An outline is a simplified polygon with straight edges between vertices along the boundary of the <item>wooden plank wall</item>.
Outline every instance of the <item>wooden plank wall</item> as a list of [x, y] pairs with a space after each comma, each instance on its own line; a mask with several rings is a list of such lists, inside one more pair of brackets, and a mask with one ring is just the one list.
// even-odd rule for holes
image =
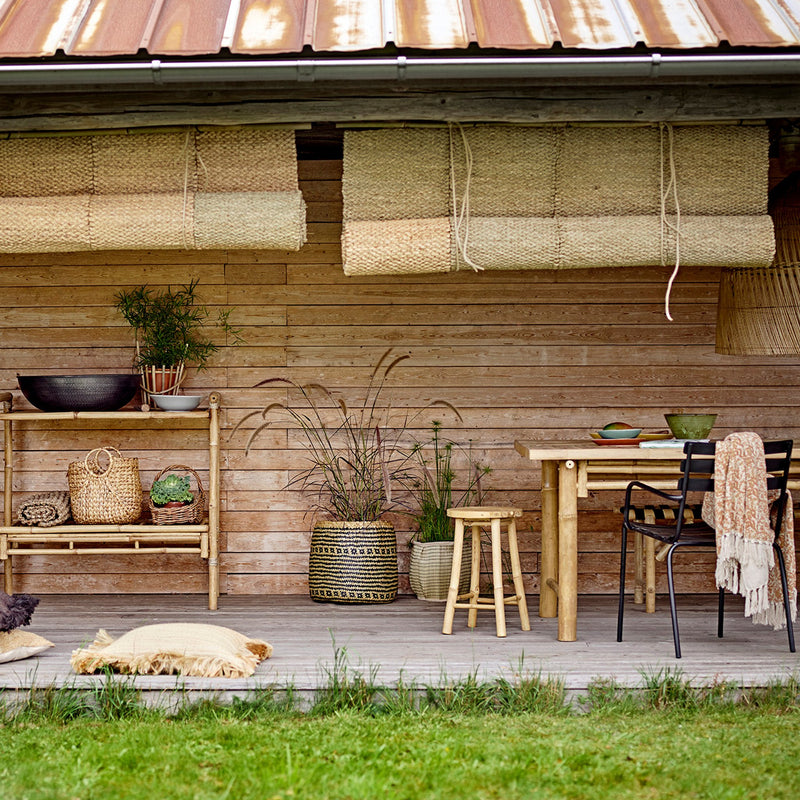
[[[200, 278], [203, 298], [212, 306], [234, 306], [233, 321], [244, 328], [245, 346], [225, 348], [207, 372], [190, 376], [191, 390], [223, 392], [221, 591], [234, 594], [305, 593], [310, 521], [308, 499], [284, 487], [293, 470], [304, 464], [296, 433], [276, 426], [261, 436], [250, 455], [243, 453], [248, 431], [231, 432], [243, 415], [285, 395], [281, 389], [252, 389], [259, 380], [279, 376], [322, 383], [356, 403], [378, 357], [389, 347], [412, 356], [394, 375], [393, 403], [420, 410], [433, 399], [445, 398], [460, 408], [464, 423], [438, 412], [451, 439], [472, 443], [479, 458], [493, 469], [488, 500], [519, 505], [527, 511], [521, 528], [525, 581], [532, 592], [538, 592], [540, 510], [538, 469], [514, 453], [515, 438], [582, 438], [608, 421], [621, 420], [650, 429], [664, 429], [663, 412], [681, 408], [719, 412], [716, 436], [743, 429], [800, 439], [800, 358], [723, 357], [713, 353], [718, 269], [682, 269], [672, 294], [673, 323], [666, 321], [662, 307], [669, 269], [613, 269], [597, 271], [464, 273], [445, 276], [345, 278], [340, 263], [341, 159], [336, 138], [317, 141], [308, 132], [300, 145], [300, 178], [308, 205], [309, 243], [299, 252], [112, 252], [0, 257], [0, 389], [13, 390], [21, 408], [15, 374], [125, 371], [133, 356], [130, 332], [112, 306], [116, 289], [141, 283], [159, 286]], [[24, 449], [15, 478], [15, 507], [27, 492], [65, 487], [66, 464], [103, 443], [140, 457], [145, 485], [162, 466], [177, 462], [207, 469], [202, 429], [144, 431], [121, 426], [112, 430], [37, 427], [15, 433], [15, 447]], [[190, 556], [72, 557], [18, 558], [18, 592], [205, 592], [205, 569]], [[580, 590], [584, 593], [613, 592], [616, 586], [619, 494], [602, 493], [581, 502]], [[709, 559], [682, 567], [680, 591], [713, 591]], [[401, 591], [407, 591], [409, 519], [394, 515], [400, 546]]]

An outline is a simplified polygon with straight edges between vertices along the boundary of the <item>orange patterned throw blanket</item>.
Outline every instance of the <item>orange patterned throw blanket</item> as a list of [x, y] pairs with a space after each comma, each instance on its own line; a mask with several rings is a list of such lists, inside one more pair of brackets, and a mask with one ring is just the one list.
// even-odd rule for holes
[[[777, 498], [768, 493], [763, 442], [755, 432], [733, 433], [717, 444], [714, 475], [715, 492], [704, 497], [702, 518], [716, 529], [717, 553], [716, 581], [718, 587], [742, 595], [745, 600], [745, 616], [751, 616], [754, 623], [772, 625], [776, 630], [786, 625], [779, 567], [773, 550], [774, 530], [770, 521], [770, 502]], [[785, 505], [779, 544], [785, 559], [792, 620], [796, 619], [796, 590], [793, 509], [790, 496]]]

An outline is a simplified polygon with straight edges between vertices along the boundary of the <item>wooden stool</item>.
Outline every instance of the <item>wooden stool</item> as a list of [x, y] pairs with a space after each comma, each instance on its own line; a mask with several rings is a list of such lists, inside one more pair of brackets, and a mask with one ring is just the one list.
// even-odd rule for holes
[[[515, 519], [522, 515], [522, 510], [510, 507], [474, 506], [448, 509], [446, 514], [455, 520], [455, 531], [452, 568], [442, 633], [451, 634], [456, 607], [468, 609], [468, 627], [476, 627], [478, 608], [495, 610], [497, 637], [506, 637], [505, 604], [517, 604], [519, 611], [522, 630], [531, 630], [521, 573]], [[481, 544], [480, 538], [483, 525], [491, 525], [491, 536], [493, 597], [480, 597], [479, 590]], [[463, 595], [458, 595], [458, 589], [464, 540], [464, 523], [471, 525], [472, 545], [470, 591]], [[515, 594], [505, 597], [503, 587], [501, 527], [506, 522], [513, 581]]]

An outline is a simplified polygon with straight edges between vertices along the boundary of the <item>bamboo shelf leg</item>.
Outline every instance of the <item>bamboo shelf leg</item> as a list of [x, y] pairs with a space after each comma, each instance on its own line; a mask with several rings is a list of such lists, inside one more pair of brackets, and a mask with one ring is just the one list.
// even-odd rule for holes
[[214, 391], [210, 396], [209, 447], [209, 533], [208, 576], [209, 583], [208, 590], [208, 601], [210, 610], [217, 610], [219, 591], [219, 515], [220, 493], [219, 479], [220, 469], [219, 442], [219, 411], [220, 395]]
[[[13, 468], [12, 421], [7, 419], [4, 422], [4, 525], [9, 527], [12, 523]], [[4, 591], [8, 594], [13, 593], [13, 572], [11, 556], [9, 555], [4, 561]], [[10, 411], [10, 404], [3, 403], [3, 411]]]

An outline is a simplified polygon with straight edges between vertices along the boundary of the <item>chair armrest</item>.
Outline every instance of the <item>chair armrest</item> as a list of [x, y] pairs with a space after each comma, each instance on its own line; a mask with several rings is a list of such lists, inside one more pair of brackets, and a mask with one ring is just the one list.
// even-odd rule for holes
[[632, 481], [627, 485], [625, 496], [625, 501], [623, 513], [627, 520], [627, 513], [630, 507], [632, 494], [633, 490], [640, 490], [669, 501], [679, 503], [683, 495], [679, 494], [675, 495], [659, 490], [640, 481]]

